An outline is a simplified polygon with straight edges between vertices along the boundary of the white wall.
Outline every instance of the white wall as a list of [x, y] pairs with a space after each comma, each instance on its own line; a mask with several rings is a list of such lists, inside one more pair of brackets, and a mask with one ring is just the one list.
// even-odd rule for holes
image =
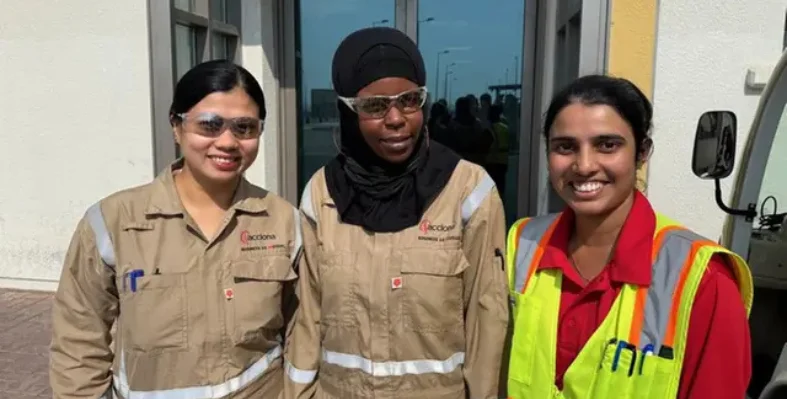
[[274, 0], [242, 1], [242, 65], [251, 72], [259, 82], [264, 92], [267, 112], [263, 136], [261, 140], [258, 158], [246, 173], [246, 177], [252, 182], [272, 192], [279, 193], [279, 166], [281, 158], [279, 148], [279, 85], [274, 75], [274, 71], [276, 67], [276, 53], [273, 47], [276, 41], [276, 9]]
[[[702, 112], [715, 109], [729, 109], [738, 115], [738, 154], [741, 154], [759, 99], [759, 94], [746, 94], [744, 83], [747, 69], [752, 66], [776, 63], [781, 53], [785, 19], [785, 4], [783, 0], [661, 0], [658, 19], [654, 103], [654, 133], [655, 149], [649, 169], [648, 196], [658, 210], [678, 220], [702, 234], [715, 240], [720, 236], [725, 214], [715, 205], [713, 182], [698, 179], [691, 173], [691, 162], [694, 133], [697, 121]], [[733, 178], [728, 178], [721, 183], [725, 200], [730, 197]]]
[[0, 150], [0, 286], [24, 288], [53, 289], [59, 276], [64, 255], [76, 224], [90, 204], [117, 190], [148, 181], [153, 177], [147, 14], [146, 1], [66, 0], [1, 0], [0, 7], [0, 123], [2, 130]]

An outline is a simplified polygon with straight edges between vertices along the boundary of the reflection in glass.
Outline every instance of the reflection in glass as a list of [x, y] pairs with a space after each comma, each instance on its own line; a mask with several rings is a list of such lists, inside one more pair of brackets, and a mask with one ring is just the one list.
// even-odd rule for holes
[[502, 0], [491, 2], [482, 2], [471, 0], [455, 0], [447, 7], [446, 2], [438, 0], [420, 0], [418, 4], [418, 31], [419, 45], [427, 65], [427, 76], [430, 98], [426, 106], [430, 108], [429, 129], [432, 138], [452, 148], [467, 160], [483, 166], [495, 181], [504, 202], [507, 220], [510, 224], [516, 218], [517, 198], [517, 179], [521, 126], [528, 124], [520, 120], [522, 94], [521, 85], [522, 55], [524, 35], [524, 0]]
[[[556, 36], [554, 69], [553, 90], [556, 92], [574, 80], [579, 77], [582, 1], [562, 1], [558, 3], [556, 19]], [[566, 204], [549, 183], [548, 185], [548, 209], [549, 213], [562, 211]]]
[[298, 181], [299, 193], [314, 173], [336, 155], [339, 142], [337, 98], [332, 88], [331, 69], [333, 55], [339, 44], [348, 34], [363, 27], [376, 26], [394, 26], [395, 10], [393, 0], [336, 1], [315, 0], [299, 0], [299, 16], [301, 69], [298, 85], [301, 103], [299, 119], [299, 137], [298, 141], [299, 177]]
[[225, 35], [216, 33], [213, 35], [212, 48], [212, 55], [213, 59], [231, 59], [230, 48], [230, 38]]
[[174, 0], [173, 3], [174, 7], [181, 10], [190, 12], [194, 10], [194, 0]]
[[195, 29], [181, 24], [175, 24], [175, 41], [174, 45], [175, 55], [175, 66], [177, 78], [178, 80], [190, 69], [197, 64], [197, 58], [196, 43], [197, 41]]
[[214, 20], [220, 21], [225, 23], [229, 23], [229, 17], [227, 0], [211, 0], [211, 19]]

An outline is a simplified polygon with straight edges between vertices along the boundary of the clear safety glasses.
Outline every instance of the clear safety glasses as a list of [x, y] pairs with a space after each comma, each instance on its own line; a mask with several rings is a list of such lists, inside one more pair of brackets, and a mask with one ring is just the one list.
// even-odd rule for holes
[[420, 87], [416, 89], [406, 91], [396, 95], [390, 96], [379, 95], [360, 97], [345, 97], [339, 96], [338, 98], [351, 109], [360, 115], [372, 118], [383, 118], [393, 105], [403, 113], [411, 113], [416, 112], [422, 108], [426, 101], [427, 97], [427, 87]]

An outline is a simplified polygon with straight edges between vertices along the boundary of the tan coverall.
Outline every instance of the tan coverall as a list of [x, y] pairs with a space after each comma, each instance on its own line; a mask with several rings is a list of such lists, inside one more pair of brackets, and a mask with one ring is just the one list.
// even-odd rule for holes
[[[175, 188], [171, 169], [167, 169], [152, 183], [116, 193], [93, 206], [79, 223], [69, 248], [54, 302], [50, 374], [55, 399], [98, 398], [151, 399], [232, 398], [277, 398], [282, 392], [282, 338], [289, 309], [295, 303], [293, 261], [301, 243], [297, 210], [287, 202], [243, 179], [222, 227], [213, 238], [206, 238], [183, 208]], [[113, 351], [110, 329], [117, 320]], [[135, 277], [134, 270], [142, 270], [144, 275]], [[180, 160], [171, 168], [178, 169]]]
[[304, 249], [299, 264], [300, 275], [298, 291], [300, 306], [288, 334], [285, 356], [285, 398], [333, 398], [482, 399], [497, 398], [499, 377], [508, 319], [507, 289], [503, 258], [505, 230], [502, 202], [491, 179], [480, 166], [461, 160], [444, 190], [427, 209], [420, 225], [395, 233], [371, 233], [357, 226], [341, 223], [327, 188], [323, 170], [318, 171], [305, 188], [301, 203]]

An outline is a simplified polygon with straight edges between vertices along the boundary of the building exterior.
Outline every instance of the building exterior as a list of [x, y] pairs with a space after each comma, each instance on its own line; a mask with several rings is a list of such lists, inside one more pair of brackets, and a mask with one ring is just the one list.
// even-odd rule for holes
[[335, 154], [337, 125], [330, 82], [330, 56], [343, 36], [363, 26], [386, 25], [401, 29], [419, 43], [428, 64], [430, 94], [451, 104], [459, 95], [490, 93], [503, 104], [517, 145], [510, 149], [508, 183], [504, 197], [509, 220], [560, 208], [547, 183], [540, 119], [554, 90], [577, 76], [590, 73], [607, 73], [632, 79], [655, 101], [655, 152], [647, 170], [641, 171], [649, 196], [657, 208], [709, 236], [719, 236], [724, 214], [713, 205], [713, 185], [696, 179], [690, 171], [692, 141], [697, 117], [708, 109], [730, 109], [738, 114], [738, 145], [742, 147], [759, 98], [756, 88], [747, 87], [747, 78], [762, 82], [782, 52], [785, 29], [785, 6], [776, 0], [661, 0], [502, 0], [494, 2], [431, 0], [175, 0], [122, 1], [6, 0], [0, 2], [0, 117], [3, 127], [0, 208], [0, 286], [49, 290], [55, 289], [72, 231], [90, 204], [119, 189], [146, 183], [177, 157], [167, 114], [175, 81], [200, 60], [231, 58], [251, 71], [264, 87], [268, 112], [260, 156], [247, 175], [252, 181], [295, 202], [310, 175]]

